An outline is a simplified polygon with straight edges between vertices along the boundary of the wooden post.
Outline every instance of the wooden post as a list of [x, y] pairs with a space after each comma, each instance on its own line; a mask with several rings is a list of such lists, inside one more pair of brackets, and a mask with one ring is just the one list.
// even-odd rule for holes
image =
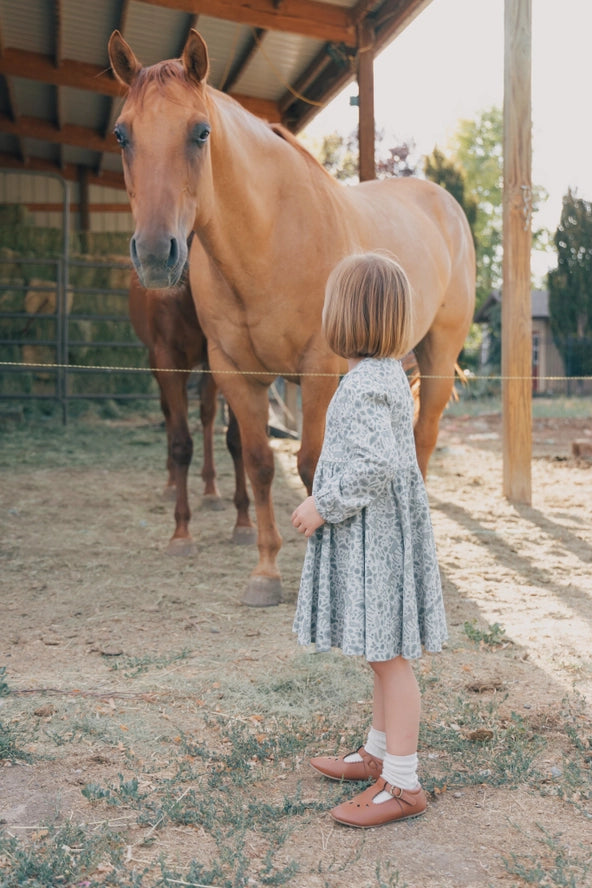
[[374, 179], [376, 175], [375, 168], [375, 128], [374, 105], [374, 34], [370, 29], [360, 26], [358, 33], [357, 75], [359, 92], [358, 114], [359, 156], [359, 178], [361, 182]]
[[505, 0], [504, 107], [503, 285], [502, 290], [502, 378], [503, 458], [503, 493], [510, 501], [531, 505], [532, 409], [532, 340], [530, 255], [531, 245], [531, 38], [532, 0]]

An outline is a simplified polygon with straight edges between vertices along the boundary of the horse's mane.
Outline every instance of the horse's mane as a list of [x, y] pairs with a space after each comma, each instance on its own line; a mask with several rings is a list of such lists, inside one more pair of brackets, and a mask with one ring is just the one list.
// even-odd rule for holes
[[293, 147], [303, 155], [307, 161], [324, 173], [333, 182], [335, 181], [326, 169], [296, 137], [286, 128], [282, 124], [273, 123], [268, 125], [273, 132]]

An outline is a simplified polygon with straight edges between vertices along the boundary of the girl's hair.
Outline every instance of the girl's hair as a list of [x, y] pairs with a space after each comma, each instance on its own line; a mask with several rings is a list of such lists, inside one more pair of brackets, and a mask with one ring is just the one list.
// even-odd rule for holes
[[411, 290], [405, 271], [389, 253], [369, 252], [351, 255], [340, 261], [330, 274], [326, 285], [322, 324], [324, 333], [329, 345], [334, 352], [345, 358], [364, 357], [401, 357], [408, 351], [411, 329]]

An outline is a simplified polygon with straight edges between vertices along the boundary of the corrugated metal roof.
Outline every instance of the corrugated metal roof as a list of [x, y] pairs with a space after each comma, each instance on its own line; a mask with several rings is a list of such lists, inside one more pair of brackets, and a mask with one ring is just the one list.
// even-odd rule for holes
[[235, 95], [247, 108], [298, 132], [338, 90], [353, 78], [358, 32], [371, 30], [377, 52], [432, 0], [284, 0], [280, 3], [259, 0], [163, 0], [0, 0], [0, 167], [47, 170], [78, 182], [82, 167], [90, 183], [123, 188], [119, 150], [111, 130], [121, 102], [119, 88], [110, 74], [107, 47], [112, 30], [119, 29], [144, 65], [179, 56], [191, 27], [197, 27], [208, 45], [211, 85]]

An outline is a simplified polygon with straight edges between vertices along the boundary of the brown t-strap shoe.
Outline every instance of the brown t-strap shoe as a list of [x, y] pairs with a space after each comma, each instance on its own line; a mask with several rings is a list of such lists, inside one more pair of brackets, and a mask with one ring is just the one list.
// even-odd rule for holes
[[[360, 828], [376, 827], [390, 823], [420, 816], [425, 813], [427, 805], [425, 791], [420, 787], [415, 790], [404, 790], [392, 786], [381, 777], [377, 782], [349, 801], [341, 804], [331, 810], [331, 816], [338, 822], [345, 825]], [[385, 790], [392, 798], [376, 803], [374, 799]]]
[[363, 761], [345, 762], [348, 755], [354, 754], [349, 752], [345, 756], [337, 757], [315, 757], [310, 760], [311, 766], [317, 771], [330, 779], [337, 780], [353, 781], [376, 780], [381, 776], [383, 761], [370, 754], [362, 746], [356, 751]]

